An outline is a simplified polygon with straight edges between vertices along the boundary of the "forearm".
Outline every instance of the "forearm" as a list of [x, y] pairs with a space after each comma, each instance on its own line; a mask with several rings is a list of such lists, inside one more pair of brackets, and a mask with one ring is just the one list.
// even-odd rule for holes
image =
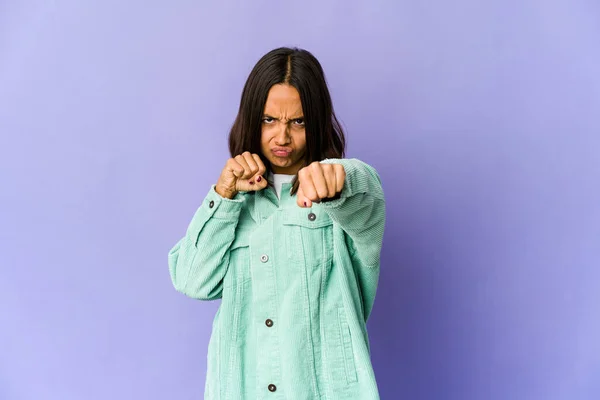
[[169, 267], [172, 281], [175, 288], [190, 297], [207, 300], [215, 299], [220, 297], [222, 288], [222, 281], [227, 271], [229, 256], [229, 249], [235, 237], [235, 232], [244, 199], [240, 195], [230, 199], [221, 197], [215, 190], [213, 185], [200, 208], [196, 212], [188, 227], [186, 234], [169, 252]]
[[379, 261], [385, 221], [385, 201], [380, 178], [375, 169], [369, 165], [357, 159], [326, 159], [321, 163], [342, 164], [346, 173], [346, 177], [343, 188], [336, 198], [327, 201], [323, 201], [319, 204], [330, 216], [351, 238], [357, 250], [357, 255], [365, 265], [374, 267], [379, 265]]

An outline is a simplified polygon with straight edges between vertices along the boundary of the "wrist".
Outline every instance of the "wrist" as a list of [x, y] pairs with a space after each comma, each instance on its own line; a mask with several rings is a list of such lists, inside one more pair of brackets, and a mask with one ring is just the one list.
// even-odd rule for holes
[[232, 199], [236, 196], [237, 192], [237, 191], [226, 188], [224, 188], [217, 184], [215, 187], [215, 191], [223, 198]]

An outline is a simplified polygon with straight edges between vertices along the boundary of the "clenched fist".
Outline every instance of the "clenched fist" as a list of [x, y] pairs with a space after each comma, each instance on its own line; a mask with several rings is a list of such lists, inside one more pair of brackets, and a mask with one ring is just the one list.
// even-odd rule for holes
[[301, 207], [312, 207], [312, 202], [319, 202], [323, 199], [335, 197], [343, 188], [346, 176], [345, 170], [343, 166], [339, 164], [323, 164], [316, 161], [298, 171], [299, 188], [297, 194], [297, 204]]
[[264, 189], [268, 184], [267, 180], [262, 176], [266, 171], [264, 164], [258, 155], [247, 151], [237, 156], [229, 159], [226, 164], [215, 187], [216, 192], [223, 197], [231, 199], [240, 191], [255, 191]]

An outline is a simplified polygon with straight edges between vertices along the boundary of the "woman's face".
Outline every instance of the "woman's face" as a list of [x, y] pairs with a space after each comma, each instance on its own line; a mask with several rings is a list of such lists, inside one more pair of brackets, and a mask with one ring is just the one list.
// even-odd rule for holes
[[295, 175], [303, 165], [306, 146], [306, 138], [303, 111], [299, 93], [294, 87], [286, 84], [277, 84], [272, 86], [268, 94], [262, 119], [261, 148], [263, 155], [271, 164], [273, 173]]

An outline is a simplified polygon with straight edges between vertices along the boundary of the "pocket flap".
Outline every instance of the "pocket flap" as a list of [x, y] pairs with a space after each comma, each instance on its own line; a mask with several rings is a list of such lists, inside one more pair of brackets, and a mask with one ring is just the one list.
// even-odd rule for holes
[[314, 208], [300, 209], [300, 211], [290, 212], [283, 215], [283, 225], [296, 225], [308, 228], [321, 228], [333, 224], [333, 221], [327, 212], [321, 209], [312, 207]]

